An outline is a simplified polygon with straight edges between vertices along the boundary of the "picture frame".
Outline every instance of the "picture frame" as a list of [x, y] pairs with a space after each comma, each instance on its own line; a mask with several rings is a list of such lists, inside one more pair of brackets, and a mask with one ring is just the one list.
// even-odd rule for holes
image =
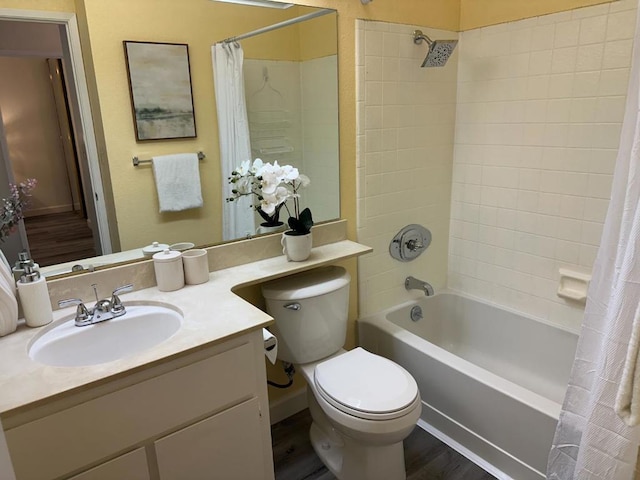
[[188, 45], [184, 44], [134, 41], [123, 41], [128, 78], [136, 140], [140, 142], [144, 141], [189, 138], [197, 137], [190, 69]]

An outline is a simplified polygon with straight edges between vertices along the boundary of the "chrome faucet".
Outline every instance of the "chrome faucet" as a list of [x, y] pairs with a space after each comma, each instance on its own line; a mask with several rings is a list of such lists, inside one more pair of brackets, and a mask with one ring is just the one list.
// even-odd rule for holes
[[81, 299], [75, 298], [60, 300], [57, 305], [62, 308], [73, 305], [77, 305], [75, 320], [75, 326], [80, 327], [98, 323], [122, 316], [127, 312], [119, 297], [119, 295], [133, 290], [133, 284], [128, 284], [117, 288], [113, 291], [110, 299], [105, 299], [99, 300], [97, 292], [97, 284], [92, 284], [96, 298], [96, 303], [91, 309], [87, 308]]
[[427, 282], [417, 279], [412, 276], [410, 276], [405, 279], [405, 290], [412, 290], [416, 289], [424, 291], [425, 296], [429, 296], [434, 295], [434, 290], [432, 286]]

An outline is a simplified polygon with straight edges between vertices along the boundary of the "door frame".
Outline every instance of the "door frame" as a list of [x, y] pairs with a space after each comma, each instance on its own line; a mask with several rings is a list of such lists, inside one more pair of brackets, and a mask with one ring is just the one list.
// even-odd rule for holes
[[73, 85], [78, 103], [80, 126], [83, 132], [85, 146], [92, 193], [92, 198], [97, 220], [97, 234], [103, 254], [112, 253], [112, 248], [101, 173], [88, 89], [82, 53], [76, 13], [64, 12], [41, 11], [0, 8], [0, 19], [7, 20], [53, 23], [61, 26], [65, 30], [67, 47], [69, 54], [69, 61], [74, 79]]

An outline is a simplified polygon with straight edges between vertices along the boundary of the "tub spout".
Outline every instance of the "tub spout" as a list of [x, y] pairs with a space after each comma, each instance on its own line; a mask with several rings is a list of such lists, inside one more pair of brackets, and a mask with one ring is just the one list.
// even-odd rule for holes
[[427, 282], [417, 279], [412, 276], [410, 276], [405, 279], [405, 286], [406, 290], [411, 290], [416, 289], [424, 291], [425, 296], [429, 296], [434, 295], [434, 290], [432, 286]]

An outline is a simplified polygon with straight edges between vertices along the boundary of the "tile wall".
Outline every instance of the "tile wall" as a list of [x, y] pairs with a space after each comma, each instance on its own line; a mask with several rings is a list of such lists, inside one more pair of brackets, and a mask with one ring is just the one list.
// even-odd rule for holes
[[635, 24], [637, 2], [630, 0], [616, 2], [464, 32], [460, 35], [455, 143], [452, 191], [448, 283], [450, 287], [567, 327], [579, 327], [583, 309], [557, 297], [558, 269], [564, 266], [590, 272], [594, 261], [607, 208], [624, 110]]
[[[404, 280], [408, 274], [430, 282], [437, 289], [446, 286], [452, 162], [455, 120], [457, 53], [452, 56], [446, 67], [427, 69], [419, 68], [427, 52], [427, 45], [414, 45], [412, 38], [413, 29], [420, 28], [432, 38], [456, 38], [458, 34], [421, 27], [364, 21], [357, 21], [357, 160], [358, 242], [374, 247], [374, 252], [359, 259], [360, 315], [366, 315], [419, 296], [420, 292], [405, 292]], [[431, 229], [434, 241], [426, 253], [411, 263], [402, 263], [391, 258], [388, 252], [389, 242], [404, 225], [418, 223]]]

